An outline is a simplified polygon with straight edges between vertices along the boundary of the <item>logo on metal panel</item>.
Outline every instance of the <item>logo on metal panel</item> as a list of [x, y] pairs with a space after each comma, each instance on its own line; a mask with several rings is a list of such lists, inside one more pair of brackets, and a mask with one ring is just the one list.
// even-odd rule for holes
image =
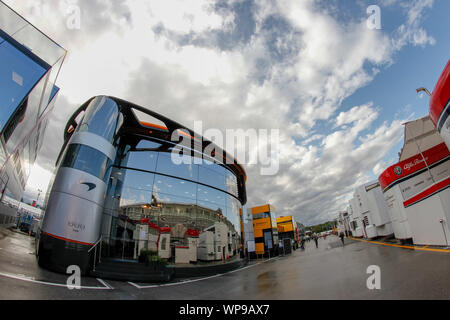
[[88, 186], [88, 191], [90, 191], [96, 188], [96, 184], [92, 183], [84, 182], [82, 183], [80, 183], [85, 185]]
[[399, 176], [402, 174], [402, 170], [400, 166], [396, 166], [394, 169], [394, 173]]

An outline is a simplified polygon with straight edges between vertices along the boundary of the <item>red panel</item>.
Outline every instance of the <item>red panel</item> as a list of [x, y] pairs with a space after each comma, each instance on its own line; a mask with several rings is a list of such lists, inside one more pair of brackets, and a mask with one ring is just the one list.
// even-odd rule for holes
[[196, 230], [192, 229], [188, 229], [187, 231], [187, 235], [191, 237], [197, 237], [199, 236], [199, 232]]
[[413, 204], [426, 198], [434, 193], [435, 193], [446, 188], [450, 185], [450, 178], [448, 178], [436, 184], [425, 190], [413, 197], [403, 203], [403, 204], [405, 208]]
[[443, 109], [449, 100], [450, 98], [450, 60], [449, 60], [440, 77], [433, 91], [432, 96], [430, 102], [430, 109], [429, 111], [431, 120], [436, 126]]
[[75, 243], [84, 245], [89, 246], [95, 245], [92, 243], [87, 243], [74, 240], [62, 237], [45, 232], [42, 232], [45, 234], [51, 237], [65, 241]]
[[[379, 180], [382, 190], [383, 190], [395, 181], [403, 178], [426, 167], [421, 154], [417, 154], [417, 155], [396, 164], [395, 164], [387, 169], [379, 176]], [[450, 156], [450, 153], [445, 143], [442, 143], [421, 153], [424, 155], [426, 161], [429, 166], [449, 156]]]

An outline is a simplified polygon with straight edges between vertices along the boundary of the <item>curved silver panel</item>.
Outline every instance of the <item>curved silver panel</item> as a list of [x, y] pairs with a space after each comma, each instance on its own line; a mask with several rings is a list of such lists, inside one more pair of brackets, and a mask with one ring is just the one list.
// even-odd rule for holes
[[60, 168], [54, 182], [52, 192], [61, 192], [73, 195], [97, 204], [103, 206], [105, 191], [106, 193], [106, 185], [103, 181], [88, 173], [75, 169], [74, 168], [64, 168]]
[[66, 239], [83, 243], [84, 244], [93, 244], [98, 240], [101, 223], [102, 211], [102, 207], [95, 203], [66, 193], [52, 191], [47, 206], [46, 216], [43, 222], [42, 230], [46, 233]]
[[80, 144], [89, 146], [104, 153], [107, 157], [114, 161], [116, 155], [116, 151], [112, 144], [108, 141], [99, 135], [88, 132], [76, 132], [70, 140], [70, 144]]
[[101, 222], [102, 212], [102, 208], [106, 187], [105, 183], [92, 175], [82, 171], [71, 168], [60, 168], [56, 177], [49, 199], [43, 224], [42, 230], [47, 233], [70, 240], [73, 240], [87, 244], [94, 243], [98, 240]]

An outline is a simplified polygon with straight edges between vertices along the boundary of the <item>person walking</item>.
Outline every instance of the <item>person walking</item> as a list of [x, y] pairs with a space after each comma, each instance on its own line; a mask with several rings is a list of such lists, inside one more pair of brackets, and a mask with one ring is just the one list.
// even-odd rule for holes
[[283, 256], [285, 252], [284, 251], [284, 245], [283, 240], [279, 240], [279, 255], [283, 254]]
[[318, 238], [317, 234], [314, 234], [313, 238], [315, 242], [316, 248], [318, 248]]
[[340, 238], [343, 246], [344, 246], [344, 232], [341, 231], [339, 235]]

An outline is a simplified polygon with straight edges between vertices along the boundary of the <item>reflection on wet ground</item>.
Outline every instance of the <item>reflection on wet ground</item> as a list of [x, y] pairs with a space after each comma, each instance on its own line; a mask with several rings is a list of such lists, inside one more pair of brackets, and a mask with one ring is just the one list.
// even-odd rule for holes
[[[450, 299], [450, 272], [450, 254], [444, 253], [409, 250], [346, 239], [344, 247], [337, 237], [331, 236], [326, 239], [320, 239], [318, 249], [313, 242], [306, 243], [305, 251], [298, 250], [289, 255], [272, 258], [271, 260], [254, 260], [243, 269], [212, 277], [197, 278], [190, 281], [159, 285], [132, 285], [126, 282], [106, 281], [113, 289], [107, 290], [69, 290], [64, 287], [48, 286], [7, 277], [1, 274], [20, 274], [36, 279], [61, 283], [65, 283], [67, 276], [62, 274], [55, 274], [37, 266], [35, 256], [28, 253], [33, 251], [33, 238], [7, 230], [2, 232], [4, 236], [0, 243], [0, 299], [178, 299], [187, 300], [208, 299], [219, 300], [240, 299], [244, 300], [291, 299]], [[367, 268], [372, 265], [380, 266], [381, 273], [381, 290], [369, 290], [366, 285], [368, 276]], [[82, 278], [82, 286], [104, 286], [93, 278]]]

